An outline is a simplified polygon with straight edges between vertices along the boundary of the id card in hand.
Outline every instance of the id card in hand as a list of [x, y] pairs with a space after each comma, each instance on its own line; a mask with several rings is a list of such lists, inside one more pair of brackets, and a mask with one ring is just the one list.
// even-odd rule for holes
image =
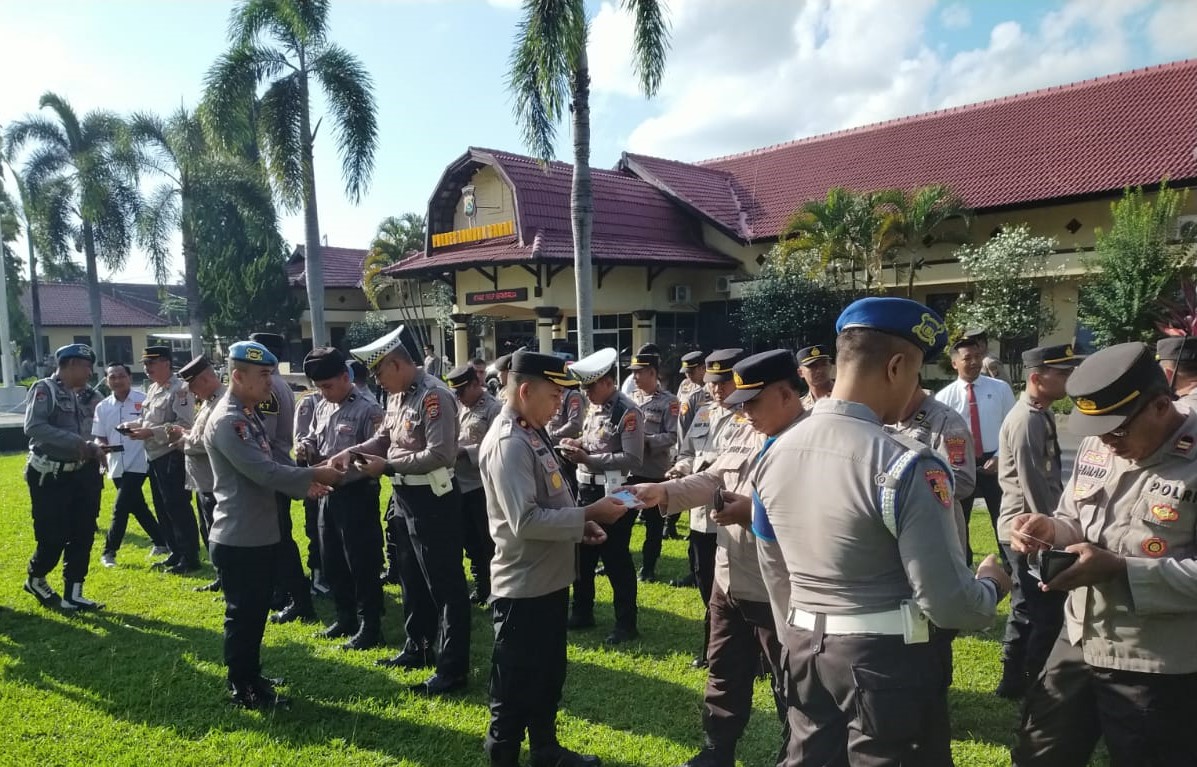
[[609, 496], [619, 501], [625, 506], [631, 509], [643, 508], [644, 504], [629, 490], [625, 489], [621, 489], [609, 494]]

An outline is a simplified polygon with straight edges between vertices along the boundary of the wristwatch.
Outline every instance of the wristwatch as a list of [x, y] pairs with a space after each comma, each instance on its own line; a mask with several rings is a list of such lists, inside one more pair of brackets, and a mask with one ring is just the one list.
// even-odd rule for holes
[[394, 466], [390, 461], [386, 461], [384, 466], [383, 475], [388, 477], [392, 477], [396, 475], [396, 471]]

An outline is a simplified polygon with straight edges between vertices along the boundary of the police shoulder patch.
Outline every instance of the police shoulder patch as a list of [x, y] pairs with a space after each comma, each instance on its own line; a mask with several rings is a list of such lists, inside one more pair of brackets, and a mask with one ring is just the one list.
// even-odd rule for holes
[[673, 399], [670, 403], [670, 414], [673, 416], [679, 416], [680, 407], [679, 403], [677, 399]]
[[965, 465], [967, 458], [967, 439], [964, 437], [946, 437], [944, 443], [949, 461], [953, 467], [957, 467]]
[[1150, 557], [1156, 558], [1164, 556], [1168, 550], [1167, 544], [1162, 538], [1156, 537], [1151, 537], [1143, 541], [1141, 545], [1141, 549], [1144, 554]]
[[622, 430], [632, 434], [637, 430], [638, 422], [637, 416], [635, 412], [628, 412], [625, 415], [621, 423]]
[[931, 490], [933, 494], [945, 508], [950, 508], [952, 504], [952, 488], [946, 472], [939, 468], [924, 470], [924, 478]]
[[249, 441], [250, 437], [248, 425], [245, 421], [240, 420], [236, 420], [233, 424], [235, 432], [242, 441]]
[[431, 392], [425, 395], [423, 402], [423, 408], [429, 420], [436, 420], [440, 414], [440, 402], [438, 396], [435, 392]]

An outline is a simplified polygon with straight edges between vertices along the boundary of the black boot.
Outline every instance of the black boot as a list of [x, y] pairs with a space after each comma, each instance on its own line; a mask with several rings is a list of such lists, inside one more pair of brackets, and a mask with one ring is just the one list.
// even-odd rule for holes
[[488, 754], [490, 767], [520, 767], [519, 756], [519, 747], [514, 749], [494, 747], [489, 750]]
[[281, 611], [273, 614], [269, 617], [271, 622], [280, 624], [298, 621], [309, 623], [317, 621], [317, 617], [309, 595], [308, 599], [302, 602], [293, 601]]
[[218, 592], [222, 590], [221, 581], [219, 576], [212, 581], [201, 586], [197, 586], [193, 588], [193, 591], [198, 592]]
[[545, 748], [539, 748], [531, 752], [530, 767], [601, 767], [601, 759], [594, 755], [584, 755], [558, 745]]
[[435, 667], [435, 654], [428, 648], [420, 648], [413, 645], [408, 645], [397, 655], [391, 658], [376, 661], [376, 665], [385, 667], [414, 669]]
[[345, 650], [365, 650], [384, 645], [384, 639], [381, 628], [381, 621], [379, 616], [369, 616], [361, 620], [358, 631], [347, 641], [340, 646]]
[[680, 767], [735, 767], [734, 749], [725, 749], [708, 744], [699, 752]]
[[63, 596], [60, 603], [61, 608], [65, 610], [78, 611], [98, 610], [102, 609], [104, 605], [93, 601], [83, 596], [82, 588], [83, 582], [66, 582]]
[[351, 637], [359, 630], [359, 626], [355, 616], [349, 617], [341, 616], [329, 626], [314, 635], [316, 638], [333, 639], [338, 639]]
[[592, 612], [588, 611], [579, 611], [575, 609], [570, 616], [567, 622], [567, 629], [583, 629], [595, 627], [595, 620]]
[[285, 707], [290, 703], [289, 699], [278, 694], [274, 688], [273, 681], [260, 676], [259, 678], [248, 682], [232, 682], [228, 684], [231, 695], [231, 702], [235, 705], [249, 709], [259, 709]]
[[1023, 698], [1028, 686], [1028, 680], [1022, 656], [1011, 656], [1003, 660], [1003, 671], [1001, 679], [993, 694], [999, 697], [1010, 700], [1019, 700]]

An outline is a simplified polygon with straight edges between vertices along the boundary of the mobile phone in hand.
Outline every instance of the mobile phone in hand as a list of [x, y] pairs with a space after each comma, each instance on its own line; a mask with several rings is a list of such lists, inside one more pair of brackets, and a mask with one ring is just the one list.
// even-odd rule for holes
[[351, 463], [360, 467], [364, 467], [367, 463], [367, 459], [365, 454], [357, 451], [350, 451], [351, 456]]
[[125, 445], [116, 444], [114, 445], [101, 445], [100, 447], [102, 452], [107, 453], [117, 453], [125, 451]]
[[716, 512], [720, 512], [724, 509], [725, 501], [722, 489], [716, 489], [713, 496], [712, 503], [712, 509]]

